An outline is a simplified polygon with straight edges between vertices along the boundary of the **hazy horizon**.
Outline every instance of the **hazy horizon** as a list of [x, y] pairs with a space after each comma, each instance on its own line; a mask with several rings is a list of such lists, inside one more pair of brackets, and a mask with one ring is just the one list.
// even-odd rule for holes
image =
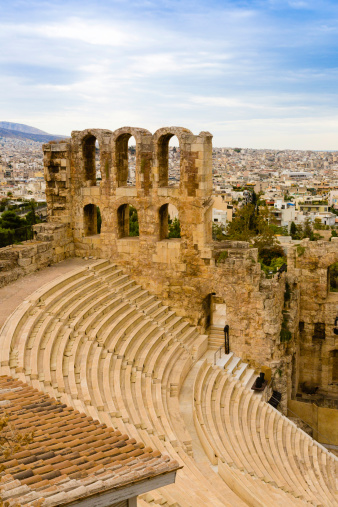
[[0, 56], [1, 110], [4, 121], [27, 124], [53, 134], [69, 135], [71, 131], [89, 128], [107, 128], [113, 130], [126, 125], [142, 127], [154, 132], [160, 127], [174, 125], [183, 126], [197, 133], [208, 130], [214, 135], [214, 146], [249, 147], [253, 149], [278, 149], [328, 151], [338, 150], [337, 54], [338, 6], [334, 1], [284, 0], [228, 1], [219, 0], [175, 1], [132, 0], [128, 2], [100, 0], [96, 3], [54, 0], [24, 2], [15, 0], [10, 3], [3, 3], [0, 24], [0, 38], [3, 50]]

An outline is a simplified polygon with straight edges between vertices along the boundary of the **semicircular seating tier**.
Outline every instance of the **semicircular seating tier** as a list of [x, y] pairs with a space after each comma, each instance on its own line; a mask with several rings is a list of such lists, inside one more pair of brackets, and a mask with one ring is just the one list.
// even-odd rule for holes
[[[1, 373], [17, 378], [98, 420], [176, 459], [184, 468], [177, 473], [176, 483], [140, 497], [139, 505], [198, 506], [223, 506], [270, 505], [273, 498], [276, 505], [337, 505], [335, 478], [337, 460], [284, 417], [245, 388], [239, 378], [198, 359], [207, 351], [208, 338], [132, 280], [120, 268], [105, 261], [98, 261], [61, 277], [39, 289], [24, 301], [8, 319], [0, 332], [1, 348]], [[198, 366], [191, 402], [199, 438], [212, 463], [218, 465], [218, 472], [207, 464], [203, 467], [194, 460], [191, 435], [187, 430], [180, 412], [179, 395], [183, 381], [194, 366]]]
[[[256, 497], [260, 497], [260, 488], [257, 484], [271, 485], [298, 498], [314, 505], [333, 506], [338, 505], [337, 479], [338, 463], [337, 458], [269, 404], [265, 403], [257, 392], [249, 389], [230, 374], [205, 360], [201, 364], [194, 382], [194, 420], [202, 444], [211, 461], [218, 464], [218, 472], [228, 483], [235, 473], [249, 493], [256, 490]], [[275, 504], [279, 503], [275, 497]]]

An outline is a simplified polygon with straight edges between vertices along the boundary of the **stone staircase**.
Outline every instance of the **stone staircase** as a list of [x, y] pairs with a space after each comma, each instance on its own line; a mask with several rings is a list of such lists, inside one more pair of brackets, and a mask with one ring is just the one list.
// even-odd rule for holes
[[209, 337], [208, 340], [208, 348], [211, 350], [216, 350], [223, 346], [224, 348], [224, 334], [223, 327], [213, 325], [208, 329], [207, 333]]
[[235, 356], [231, 351], [229, 354], [224, 354], [216, 361], [216, 365], [224, 370], [227, 374], [231, 376], [238, 381], [240, 381], [243, 386], [249, 389], [251, 389], [253, 383], [258, 374], [253, 368], [250, 368], [248, 364], [242, 361], [239, 357]]

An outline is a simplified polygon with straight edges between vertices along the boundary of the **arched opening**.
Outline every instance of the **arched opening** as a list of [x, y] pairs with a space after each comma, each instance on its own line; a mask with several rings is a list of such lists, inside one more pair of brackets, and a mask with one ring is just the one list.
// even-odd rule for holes
[[332, 360], [332, 382], [334, 383], [338, 383], [338, 350], [334, 350], [331, 354]]
[[128, 204], [124, 204], [119, 207], [117, 211], [118, 227], [118, 238], [131, 237], [139, 237], [139, 229], [138, 214], [136, 208]]
[[100, 234], [101, 230], [101, 215], [99, 207], [93, 204], [89, 204], [84, 207], [84, 236], [90, 236]]
[[95, 157], [96, 177], [96, 185], [100, 185], [100, 183], [102, 179], [101, 165], [100, 150], [99, 143], [96, 139], [95, 148]]
[[128, 141], [128, 169], [127, 186], [135, 186], [136, 184], [136, 143], [135, 139], [132, 135]]
[[165, 204], [160, 207], [159, 211], [160, 233], [160, 240], [166, 239], [179, 238], [181, 237], [181, 233], [179, 217], [177, 208], [171, 204]]
[[328, 286], [329, 292], [338, 292], [338, 262], [337, 262], [333, 264], [328, 268]]
[[96, 186], [101, 180], [100, 155], [100, 151], [99, 144], [94, 135], [89, 135], [83, 139], [82, 146], [82, 151], [84, 163], [84, 178], [88, 186]]
[[213, 297], [212, 312], [212, 325], [223, 329], [226, 323], [226, 305], [223, 299], [219, 297], [215, 296]]
[[158, 153], [159, 175], [159, 187], [178, 187], [180, 180], [180, 164], [181, 166], [180, 147], [177, 137], [172, 134], [165, 134], [158, 139]]
[[130, 186], [135, 186], [136, 182], [136, 143], [135, 138], [128, 133], [124, 133], [119, 136], [116, 141], [116, 155], [117, 177], [117, 182], [119, 187]]

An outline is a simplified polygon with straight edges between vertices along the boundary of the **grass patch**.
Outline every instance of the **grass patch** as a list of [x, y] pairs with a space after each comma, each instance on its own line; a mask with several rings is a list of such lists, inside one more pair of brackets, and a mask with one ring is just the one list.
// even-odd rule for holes
[[216, 259], [216, 263], [219, 264], [225, 263], [225, 261], [228, 257], [228, 251], [221, 251]]

